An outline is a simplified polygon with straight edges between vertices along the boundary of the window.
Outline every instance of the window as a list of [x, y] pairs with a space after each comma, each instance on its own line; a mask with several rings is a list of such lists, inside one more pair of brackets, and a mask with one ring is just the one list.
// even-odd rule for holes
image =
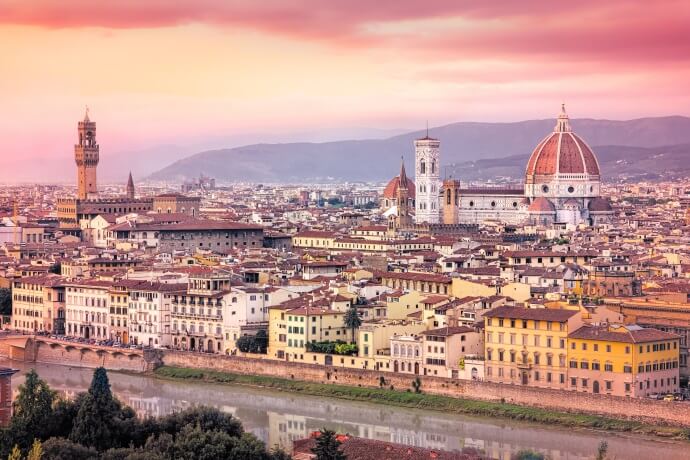
[[613, 372], [613, 364], [610, 362], [606, 362], [605, 365], [604, 370], [607, 372]]
[[606, 345], [606, 352], [609, 352], [610, 354], [611, 350], [611, 345]]

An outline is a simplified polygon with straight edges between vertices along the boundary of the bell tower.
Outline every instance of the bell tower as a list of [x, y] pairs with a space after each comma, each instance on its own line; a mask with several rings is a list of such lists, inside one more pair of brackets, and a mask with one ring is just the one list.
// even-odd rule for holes
[[415, 182], [418, 189], [416, 193], [416, 213], [415, 217], [416, 223], [425, 223], [436, 224], [440, 222], [441, 212], [439, 197], [439, 188], [441, 184], [439, 171], [440, 151], [440, 141], [429, 137], [427, 129], [427, 135], [423, 138], [414, 141], [415, 149], [415, 160], [416, 164], [415, 173]]
[[99, 146], [96, 140], [96, 123], [89, 120], [89, 110], [87, 106], [84, 120], [78, 122], [78, 144], [75, 144], [75, 160], [77, 167], [77, 183], [78, 189], [77, 198], [80, 200], [95, 199], [98, 195], [97, 186], [97, 166], [99, 162]]

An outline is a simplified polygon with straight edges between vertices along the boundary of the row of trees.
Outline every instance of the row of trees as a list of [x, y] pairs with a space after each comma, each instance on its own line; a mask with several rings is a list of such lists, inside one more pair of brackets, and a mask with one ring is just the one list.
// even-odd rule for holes
[[95, 372], [88, 392], [80, 394], [72, 400], [61, 399], [33, 370], [29, 372], [14, 404], [14, 414], [7, 428], [0, 430], [0, 458], [40, 460], [88, 460], [95, 459], [118, 460], [210, 459], [251, 460], [285, 460], [291, 457], [278, 448], [268, 452], [263, 442], [243, 430], [241, 423], [232, 416], [213, 408], [199, 407], [157, 418], [139, 419], [131, 408], [121, 404], [112, 394], [105, 369], [99, 367]]
[[350, 355], [358, 354], [358, 347], [354, 344], [349, 344], [342, 341], [324, 341], [322, 342], [311, 342], [306, 344], [307, 351], [327, 354]]
[[239, 350], [246, 353], [257, 353], [264, 354], [267, 352], [268, 342], [268, 337], [265, 330], [260, 330], [254, 335], [246, 335], [241, 337], [236, 341], [236, 345]]

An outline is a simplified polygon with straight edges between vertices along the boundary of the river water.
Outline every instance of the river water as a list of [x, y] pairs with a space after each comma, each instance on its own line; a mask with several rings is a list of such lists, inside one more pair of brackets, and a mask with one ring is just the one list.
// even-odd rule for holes
[[[109, 372], [110, 381], [115, 395], [142, 415], [158, 416], [199, 404], [214, 406], [239, 418], [245, 428], [271, 446], [278, 444], [290, 448], [292, 440], [302, 438], [323, 427], [362, 437], [443, 450], [458, 450], [464, 447], [473, 447], [481, 450], [493, 459], [509, 460], [512, 454], [522, 449], [534, 449], [546, 454], [552, 460], [577, 460], [594, 458], [598, 444], [603, 438], [608, 442], [610, 455], [618, 460], [631, 459], [679, 460], [690, 458], [690, 443], [643, 437], [630, 434], [616, 434], [556, 427], [495, 418], [466, 416], [432, 411], [391, 407], [379, 404], [347, 401], [238, 386], [190, 382], [164, 381], [149, 377]], [[69, 397], [88, 388], [93, 370], [52, 365], [35, 364], [38, 373], [52, 388]], [[0, 359], [0, 366], [19, 368], [21, 372], [13, 377], [14, 390], [24, 381], [24, 374], [32, 366]]]

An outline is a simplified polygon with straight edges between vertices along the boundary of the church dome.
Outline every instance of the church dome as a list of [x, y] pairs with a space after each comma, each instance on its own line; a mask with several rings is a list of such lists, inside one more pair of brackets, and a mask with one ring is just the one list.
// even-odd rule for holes
[[582, 174], [590, 176], [600, 176], [600, 171], [598, 161], [590, 147], [577, 135], [571, 131], [568, 117], [563, 106], [554, 131], [539, 143], [533, 152], [528, 162], [526, 173], [528, 182], [536, 182], [535, 177], [540, 176], [553, 176], [559, 174]]
[[[398, 191], [400, 180], [400, 176], [397, 176], [392, 179], [389, 182], [386, 186], [383, 192], [383, 197], [389, 199], [395, 199]], [[416, 187], [413, 181], [409, 177], [406, 180], [408, 191], [408, 198], [413, 199], [415, 198]]]
[[532, 202], [528, 208], [528, 211], [532, 213], [554, 213], [555, 209], [554, 205], [547, 199], [543, 197], [538, 197]]
[[611, 205], [609, 201], [604, 198], [598, 197], [592, 200], [591, 200], [588, 206], [588, 210], [591, 212], [612, 212], [613, 210]]

